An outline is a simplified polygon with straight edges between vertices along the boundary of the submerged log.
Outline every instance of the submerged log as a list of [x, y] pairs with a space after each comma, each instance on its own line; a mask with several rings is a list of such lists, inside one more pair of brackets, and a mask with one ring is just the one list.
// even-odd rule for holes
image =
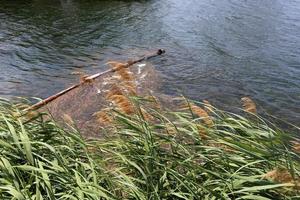
[[[83, 84], [83, 83], [91, 81], [97, 79], [97, 78], [107, 74], [115, 72], [118, 70], [120, 70], [120, 68], [114, 68], [98, 73], [84, 78], [84, 81], [82, 81], [79, 83], [73, 85], [68, 88], [57, 93], [31, 106], [24, 110], [26, 112], [38, 109], [44, 106], [61, 96], [77, 88]], [[158, 49], [157, 51], [148, 55], [146, 55], [136, 60], [131, 61], [131, 60], [126, 62], [123, 67], [126, 68], [127, 68], [139, 62], [141, 62], [157, 56], [161, 55], [165, 53], [165, 50], [163, 49]]]

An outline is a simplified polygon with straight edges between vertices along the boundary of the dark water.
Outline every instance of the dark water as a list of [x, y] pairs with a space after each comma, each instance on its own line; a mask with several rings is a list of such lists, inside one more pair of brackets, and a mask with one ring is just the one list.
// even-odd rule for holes
[[76, 81], [76, 76], [70, 73], [80, 70], [90, 73], [103, 70], [104, 67], [94, 67], [102, 64], [110, 58], [124, 58], [124, 55], [136, 55], [140, 52], [158, 48], [165, 48], [168, 53], [162, 58], [153, 61], [157, 68], [162, 73], [164, 80], [163, 91], [168, 94], [182, 93], [195, 99], [207, 99], [224, 108], [231, 106], [239, 106], [239, 99], [248, 94], [267, 112], [299, 125], [300, 121], [300, 0], [174, 0], [110, 1], [34, 0], [30, 1], [0, 0], [0, 96], [7, 97], [14, 95], [45, 97]]

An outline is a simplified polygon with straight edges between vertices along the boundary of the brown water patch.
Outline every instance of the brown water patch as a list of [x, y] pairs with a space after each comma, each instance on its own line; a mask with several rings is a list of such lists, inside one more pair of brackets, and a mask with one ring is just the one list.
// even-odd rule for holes
[[118, 109], [126, 114], [130, 114], [130, 102], [129, 95], [144, 96], [150, 95], [158, 92], [161, 84], [161, 79], [159, 73], [156, 71], [154, 66], [149, 63], [143, 63], [141, 64], [137, 64], [124, 71], [116, 72], [112, 75], [106, 75], [97, 79], [94, 81], [86, 83], [48, 104], [43, 110], [47, 110], [53, 117], [57, 121], [61, 124], [65, 124], [66, 123], [74, 125], [78, 128], [85, 137], [101, 137], [103, 134], [102, 128], [106, 126], [105, 122], [109, 122], [109, 109]]

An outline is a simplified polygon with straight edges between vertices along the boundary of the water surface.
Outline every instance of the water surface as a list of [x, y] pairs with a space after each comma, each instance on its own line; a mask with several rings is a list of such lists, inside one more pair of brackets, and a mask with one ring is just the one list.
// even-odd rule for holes
[[164, 48], [168, 51], [164, 57], [153, 61], [158, 71], [162, 74], [164, 79], [163, 92], [170, 94], [182, 93], [194, 99], [206, 99], [223, 108], [240, 105], [239, 99], [244, 96], [249, 95], [267, 112], [300, 125], [300, 1], [296, 0], [185, 0], [104, 1], [42, 0], [22, 1], [0, 0], [0, 97], [19, 96], [32, 96], [45, 97], [56, 92], [77, 80], [76, 76], [71, 73], [77, 71], [84, 71], [88, 73], [104, 70], [103, 63], [109, 59], [119, 59], [124, 58], [128, 55], [136, 55], [151, 49]]

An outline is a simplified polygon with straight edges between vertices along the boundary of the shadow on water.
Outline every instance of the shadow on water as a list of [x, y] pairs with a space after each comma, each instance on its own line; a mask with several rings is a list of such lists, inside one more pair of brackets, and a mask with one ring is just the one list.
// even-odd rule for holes
[[224, 1], [196, 0], [182, 1], [178, 0], [122, 1], [79, 1], [69, 0], [51, 1], [47, 0], [35, 1], [16, 1], [0, 0], [0, 68], [2, 72], [0, 76], [0, 96], [7, 96], [16, 95], [45, 97], [54, 93], [77, 81], [78, 76], [71, 74], [75, 71], [82, 71], [89, 74], [106, 69], [104, 64], [108, 59], [125, 60], [129, 57], [135, 57], [150, 49], [165, 48], [168, 53], [161, 60], [155, 60], [156, 69], [162, 73], [164, 82], [162, 89], [164, 93], [171, 94], [182, 93], [193, 99], [207, 99], [221, 108], [226, 108], [240, 105], [239, 99], [244, 96], [250, 96], [263, 108], [269, 113], [295, 123], [299, 125], [300, 115], [300, 34], [300, 2], [296, 0], [279, 1], [270, 0], [262, 1], [256, 0], [250, 1], [228, 0]]

